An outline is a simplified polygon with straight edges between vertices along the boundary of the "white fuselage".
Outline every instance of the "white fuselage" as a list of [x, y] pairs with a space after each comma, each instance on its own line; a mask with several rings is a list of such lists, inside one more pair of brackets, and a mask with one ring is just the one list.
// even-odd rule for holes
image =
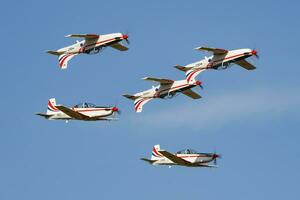
[[178, 92], [186, 90], [194, 87], [198, 85], [195, 83], [188, 83], [187, 80], [178, 80], [180, 81], [175, 81], [171, 84], [161, 84], [157, 86], [153, 86], [151, 89], [141, 92], [135, 94], [134, 96], [144, 98], [163, 98], [170, 95], [173, 95]]
[[[204, 164], [210, 162], [214, 160], [213, 155], [204, 154], [198, 153], [200, 154], [175, 154], [176, 156], [194, 164]], [[179, 164], [175, 163], [167, 158], [166, 157], [162, 157], [152, 163], [154, 164], [152, 165], [177, 165]]]
[[123, 35], [120, 33], [111, 33], [113, 34], [100, 35], [98, 39], [94, 39], [78, 41], [78, 42], [72, 45], [65, 47], [62, 48], [56, 51], [61, 52], [65, 52], [69, 54], [88, 53], [92, 51], [93, 50], [100, 50], [102, 46], [103, 47], [107, 46], [114, 43], [119, 42], [122, 40]]
[[[73, 110], [83, 114], [90, 117], [96, 117], [94, 118], [100, 117], [98, 118], [105, 117], [109, 116], [113, 114], [113, 110], [110, 108], [102, 108], [98, 107], [100, 108], [70, 108]], [[63, 112], [61, 111], [57, 111], [50, 114], [49, 115], [48, 119], [51, 120], [55, 120], [60, 119], [65, 120], [74, 119]]]
[[214, 55], [209, 57], [205, 57], [205, 59], [189, 64], [184, 67], [188, 68], [193, 69], [195, 68], [211, 69], [225, 68], [231, 63], [237, 60], [244, 59], [249, 57], [252, 56], [252, 50], [250, 49], [236, 49], [238, 50], [232, 50], [227, 52], [229, 53], [218, 55]]

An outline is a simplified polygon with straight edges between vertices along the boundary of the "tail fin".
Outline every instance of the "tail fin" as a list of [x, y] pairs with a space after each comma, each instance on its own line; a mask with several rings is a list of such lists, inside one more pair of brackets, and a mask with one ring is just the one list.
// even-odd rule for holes
[[158, 160], [162, 158], [163, 156], [160, 152], [159, 154], [160, 149], [160, 145], [158, 144], [154, 146], [153, 145], [152, 151], [151, 160]]
[[62, 54], [60, 55], [59, 56], [59, 67], [62, 69], [66, 69], [68, 65], [68, 61], [72, 59], [73, 57], [77, 55], [78, 54]]
[[56, 99], [55, 98], [51, 98], [50, 100], [49, 98], [47, 112], [46, 111], [47, 116], [48, 114], [52, 114], [58, 112], [59, 112], [59, 108], [58, 110], [55, 106], [56, 106]]
[[199, 68], [201, 69], [193, 69], [186, 71], [186, 79], [188, 83], [193, 83], [197, 80], [195, 80], [196, 76], [197, 76], [202, 72], [206, 70], [207, 69], [203, 69]]

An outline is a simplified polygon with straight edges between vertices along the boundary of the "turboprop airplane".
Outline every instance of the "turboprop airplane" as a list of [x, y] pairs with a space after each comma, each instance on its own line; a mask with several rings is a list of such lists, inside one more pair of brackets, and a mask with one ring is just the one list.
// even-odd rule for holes
[[65, 121], [72, 120], [94, 121], [103, 120], [112, 120], [115, 118], [107, 118], [112, 115], [116, 112], [117, 112], [118, 114], [119, 110], [117, 107], [105, 107], [97, 106], [91, 103], [81, 103], [69, 108], [62, 105], [58, 105], [56, 104], [56, 100], [55, 98], [51, 98], [48, 102], [48, 108], [46, 113], [37, 113], [35, 114], [43, 117], [49, 120], [67, 120]]
[[50, 50], [46, 52], [48, 53], [59, 56], [59, 67], [62, 69], [66, 69], [68, 65], [68, 61], [74, 57], [75, 56], [79, 54], [85, 53], [86, 54], [94, 54], [99, 53], [102, 48], [109, 46], [120, 51], [124, 51], [128, 50], [128, 48], [120, 43], [123, 40], [127, 41], [128, 45], [129, 44], [128, 37], [128, 35], [120, 33], [114, 33], [110, 34], [103, 35], [91, 34], [72, 34], [64, 36], [66, 37], [72, 37], [83, 38], [85, 39], [81, 41], [77, 41], [75, 44], [65, 47], [64, 47], [55, 51]]
[[[190, 167], [218, 167], [217, 164], [217, 158], [218, 158], [222, 157], [218, 154], [214, 153], [199, 153], [194, 150], [190, 149], [181, 150], [174, 154], [167, 151], [163, 150], [160, 149], [160, 145], [155, 145], [152, 149], [152, 154], [151, 159], [143, 158], [140, 159], [149, 163], [149, 164], [156, 165], [165, 165], [169, 166], [176, 165]], [[213, 161], [215, 163], [212, 165], [208, 164]]]
[[178, 65], [174, 67], [185, 72], [192, 69], [196, 70], [197, 69], [224, 69], [228, 68], [231, 64], [236, 64], [246, 69], [247, 70], [253, 70], [257, 68], [246, 60], [246, 58], [253, 56], [254, 56], [258, 58], [258, 54], [256, 50], [247, 49], [243, 49], [229, 50], [216, 48], [204, 47], [198, 47], [194, 49], [201, 51], [205, 51], [213, 53], [213, 55], [209, 57], [204, 56], [206, 57], [205, 58], [199, 61], [183, 66]]
[[147, 77], [143, 78], [143, 80], [158, 82], [160, 84], [156, 86], [153, 86], [152, 88], [145, 91], [140, 92], [133, 95], [125, 94], [123, 96], [129, 99], [134, 100], [134, 107], [136, 112], [142, 112], [142, 109], [145, 104], [151, 100], [157, 98], [165, 99], [169, 98], [173, 98], [177, 93], [182, 93], [189, 97], [193, 99], [197, 99], [201, 98], [201, 96], [190, 89], [199, 86], [202, 88], [201, 82], [195, 80], [195, 77], [204, 70], [191, 70], [186, 72], [186, 79], [184, 80], [180, 80], [176, 81], [168, 79], [155, 78]]

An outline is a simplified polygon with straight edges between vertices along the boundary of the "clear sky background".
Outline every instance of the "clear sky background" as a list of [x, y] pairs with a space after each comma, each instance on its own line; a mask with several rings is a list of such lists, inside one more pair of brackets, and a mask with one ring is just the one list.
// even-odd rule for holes
[[[300, 159], [299, 136], [300, 114], [300, 70], [298, 61], [299, 53], [300, 18], [298, 1], [97, 1], [93, 0], [87, 1], [13, 1], [1, 1], [0, 22], [2, 26], [0, 30], [1, 37], [0, 82], [2, 108], [0, 142], [0, 200], [42, 200], [151, 199], [189, 199], [238, 200], [269, 199], [278, 200], [287, 199], [294, 200], [299, 199]], [[171, 66], [178, 64], [184, 65], [202, 59], [206, 54], [192, 49], [198, 46], [209, 46], [229, 49], [244, 48], [255, 48], [262, 58], [250, 60], [258, 69], [250, 72], [236, 66], [224, 71], [206, 71], [197, 78], [203, 82], [204, 90], [200, 91], [203, 99], [193, 100], [181, 95], [169, 100], [155, 100], [147, 104], [141, 114], [134, 113], [132, 101], [120, 96], [125, 93], [134, 93], [151, 87], [151, 83], [140, 80], [145, 76], [182, 79], [185, 75]], [[95, 33], [104, 34], [114, 32], [129, 33], [130, 51], [122, 52], [107, 48], [101, 54], [78, 56], [71, 60], [67, 70], [61, 71], [58, 66], [57, 57], [44, 53], [49, 49], [54, 50], [72, 43], [76, 40], [62, 37], [71, 33]], [[85, 101], [101, 105], [113, 105], [117, 102], [123, 112], [117, 122], [91, 122], [71, 121], [67, 124], [63, 121], [48, 121], [33, 114], [37, 112], [46, 112], [47, 102], [50, 97], [56, 97], [58, 102], [69, 106]], [[151, 147], [159, 143], [163, 148], [173, 152], [188, 147], [204, 152], [212, 152], [216, 149], [223, 157], [218, 163], [220, 167], [216, 169], [173, 167], [155, 167], [141, 161], [139, 157], [150, 157]]]

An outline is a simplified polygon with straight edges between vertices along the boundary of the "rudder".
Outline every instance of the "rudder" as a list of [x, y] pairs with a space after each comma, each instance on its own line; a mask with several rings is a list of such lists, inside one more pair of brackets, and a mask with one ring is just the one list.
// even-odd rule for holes
[[47, 114], [52, 114], [59, 111], [55, 106], [56, 106], [56, 99], [54, 98], [52, 98], [48, 100]]

